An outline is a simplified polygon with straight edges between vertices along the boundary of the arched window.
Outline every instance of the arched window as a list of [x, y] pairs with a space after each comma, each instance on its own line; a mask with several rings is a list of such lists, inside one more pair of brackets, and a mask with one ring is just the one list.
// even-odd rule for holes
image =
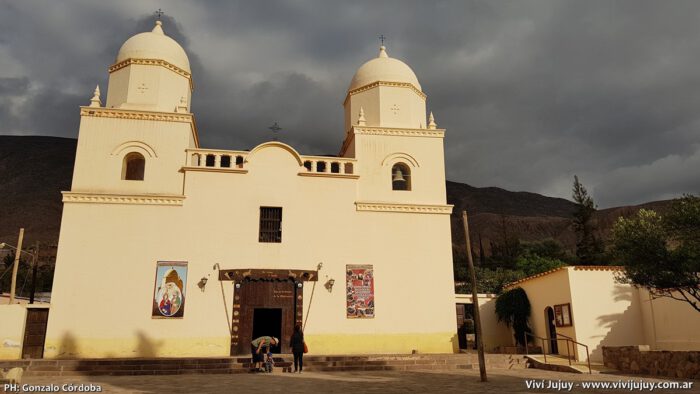
[[392, 190], [402, 190], [411, 191], [411, 179], [410, 168], [406, 164], [402, 163], [398, 163], [393, 165], [391, 173], [392, 181]]
[[122, 179], [127, 180], [144, 180], [145, 163], [145, 159], [143, 155], [137, 152], [128, 153], [124, 158], [122, 175]]

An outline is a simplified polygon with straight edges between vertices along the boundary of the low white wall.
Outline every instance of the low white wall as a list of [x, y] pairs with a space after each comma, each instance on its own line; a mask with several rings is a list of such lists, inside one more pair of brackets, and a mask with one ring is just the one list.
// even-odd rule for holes
[[0, 360], [12, 360], [21, 358], [22, 345], [26, 316], [26, 307], [23, 305], [0, 305]]
[[700, 351], [700, 313], [686, 302], [676, 300], [666, 297], [652, 298], [647, 290], [639, 289], [639, 299], [642, 311], [644, 332], [646, 341], [653, 350], [669, 350]]
[[[496, 352], [500, 346], [510, 346], [514, 344], [514, 338], [512, 332], [505, 324], [499, 322], [495, 310], [495, 305], [497, 296], [493, 294], [478, 294], [478, 299], [484, 344], [484, 348], [486, 352]], [[472, 304], [472, 296], [465, 294], [455, 294], [455, 304]]]

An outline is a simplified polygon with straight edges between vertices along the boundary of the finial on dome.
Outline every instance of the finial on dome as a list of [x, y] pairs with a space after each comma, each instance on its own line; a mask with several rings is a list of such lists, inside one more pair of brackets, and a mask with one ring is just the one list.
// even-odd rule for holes
[[436, 129], [437, 127], [432, 111], [431, 110], [429, 117], [428, 129]]
[[154, 33], [160, 34], [164, 34], [163, 30], [162, 29], [162, 21], [158, 20], [155, 22], [155, 26], [152, 31]]
[[380, 45], [380, 49], [379, 56], [377, 57], [383, 58], [387, 58], [389, 57], [386, 51], [386, 48], [383, 44], [381, 47]]
[[99, 85], [97, 85], [94, 91], [94, 95], [90, 101], [90, 107], [101, 107], [100, 92]]
[[365, 126], [366, 124], [366, 120], [364, 114], [364, 110], [362, 106], [360, 109], [358, 120], [357, 123], [358, 126]]

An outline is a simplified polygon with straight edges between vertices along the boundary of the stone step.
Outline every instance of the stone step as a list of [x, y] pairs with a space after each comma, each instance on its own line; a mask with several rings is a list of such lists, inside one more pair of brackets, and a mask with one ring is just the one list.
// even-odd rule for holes
[[[22, 367], [25, 371], [25, 376], [71, 376], [126, 375], [166, 375], [189, 374], [233, 374], [250, 372], [251, 362], [250, 357], [196, 358], [145, 358], [123, 359], [57, 359], [47, 360], [41, 359], [6, 361], [0, 361], [0, 368]], [[478, 359], [475, 354], [441, 354], [422, 355], [334, 355], [330, 356], [318, 355], [304, 357], [304, 369], [308, 371], [376, 371], [393, 370], [397, 371], [474, 369], [478, 368]], [[487, 367], [491, 369], [503, 369], [526, 368], [525, 360], [520, 356], [512, 355], [488, 354], [486, 358]], [[293, 364], [293, 355], [275, 355], [275, 371], [291, 371]]]

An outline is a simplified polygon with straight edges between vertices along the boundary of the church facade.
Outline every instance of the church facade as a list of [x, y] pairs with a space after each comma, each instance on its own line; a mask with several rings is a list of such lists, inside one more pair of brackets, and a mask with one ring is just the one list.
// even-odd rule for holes
[[289, 338], [295, 325], [302, 325], [312, 354], [453, 352], [456, 342], [450, 220], [451, 206], [446, 203], [443, 134], [426, 111], [426, 96], [410, 66], [390, 56], [382, 45], [378, 56], [362, 65], [353, 77], [345, 98], [345, 131], [338, 133], [339, 156], [305, 156], [283, 142], [269, 141], [246, 151], [201, 148], [194, 115], [189, 111], [194, 86], [186, 52], [166, 34], [159, 20], [152, 31], [135, 35], [125, 42], [109, 70], [109, 84], [104, 106], [98, 88], [89, 106], [80, 107], [81, 121], [71, 190], [63, 192], [64, 207], [44, 353], [45, 358], [223, 356], [249, 353], [251, 339], [265, 334], [283, 339], [277, 352], [289, 352]]

